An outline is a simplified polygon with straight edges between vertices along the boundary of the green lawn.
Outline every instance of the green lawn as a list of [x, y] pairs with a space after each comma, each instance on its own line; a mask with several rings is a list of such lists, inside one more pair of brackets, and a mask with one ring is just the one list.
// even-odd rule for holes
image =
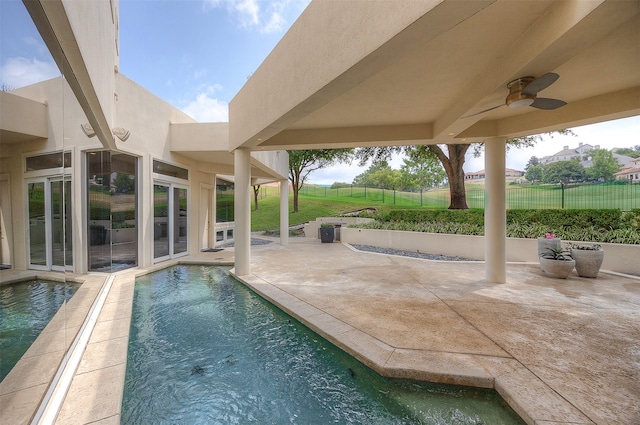
[[[371, 207], [381, 210], [404, 208], [447, 208], [449, 204], [449, 189], [445, 188], [416, 193], [377, 189], [347, 188], [333, 189], [311, 185], [304, 187], [300, 197], [300, 212], [293, 213], [293, 196], [289, 196], [289, 224], [294, 225], [312, 221], [317, 217], [334, 216], [350, 211]], [[573, 187], [569, 186], [563, 190], [559, 186], [541, 185], [528, 186], [510, 185], [506, 186], [506, 203], [508, 209], [533, 209], [552, 208], [559, 209], [563, 207], [563, 196], [565, 209], [595, 208], [600, 209], [616, 208], [625, 211], [640, 207], [640, 184], [596, 184]], [[279, 198], [277, 188], [261, 188], [261, 197], [258, 211], [252, 211], [252, 230], [257, 231], [275, 229], [279, 229]], [[468, 184], [467, 189], [467, 201], [470, 208], [484, 208], [484, 186]]]
[[[289, 225], [293, 225], [300, 224], [315, 220], [316, 217], [335, 216], [347, 212], [370, 207], [375, 207], [379, 209], [383, 209], [402, 208], [402, 206], [394, 205], [379, 205], [374, 202], [360, 198], [343, 197], [337, 198], [311, 197], [300, 195], [299, 202], [299, 207], [300, 211], [296, 213], [293, 212], [293, 196], [289, 195]], [[251, 225], [252, 231], [257, 231], [279, 229], [279, 209], [280, 201], [279, 196], [271, 196], [258, 200], [259, 209], [251, 211]], [[415, 209], [415, 205], [410, 207]]]

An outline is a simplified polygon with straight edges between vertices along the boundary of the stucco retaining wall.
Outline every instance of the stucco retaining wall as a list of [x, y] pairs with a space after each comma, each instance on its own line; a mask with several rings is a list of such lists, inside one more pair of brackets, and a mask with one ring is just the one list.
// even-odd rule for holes
[[[444, 255], [459, 256], [477, 260], [484, 260], [484, 236], [473, 236], [400, 231], [360, 229], [342, 227], [341, 232], [341, 242], [359, 245], [366, 245]], [[602, 269], [621, 273], [640, 274], [640, 245], [601, 243], [602, 247], [605, 252], [605, 256]], [[538, 262], [537, 253], [537, 239], [507, 238], [506, 254], [508, 262]]]

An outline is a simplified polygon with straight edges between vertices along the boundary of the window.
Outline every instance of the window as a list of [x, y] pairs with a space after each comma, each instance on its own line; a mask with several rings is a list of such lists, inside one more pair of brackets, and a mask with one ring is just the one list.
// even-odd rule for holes
[[177, 178], [185, 180], [189, 180], [189, 172], [187, 169], [166, 163], [157, 160], [153, 160], [153, 172], [159, 174], [163, 175]]
[[218, 179], [216, 183], [216, 222], [220, 223], [223, 222], [234, 222], [234, 187], [233, 183]]
[[89, 270], [112, 272], [137, 265], [138, 240], [137, 235], [137, 158], [129, 155], [106, 151], [87, 153], [88, 197], [88, 248]]
[[43, 170], [55, 168], [67, 168], [71, 167], [71, 152], [56, 152], [54, 153], [46, 154], [28, 157], [26, 158], [25, 171], [29, 172], [30, 171]]

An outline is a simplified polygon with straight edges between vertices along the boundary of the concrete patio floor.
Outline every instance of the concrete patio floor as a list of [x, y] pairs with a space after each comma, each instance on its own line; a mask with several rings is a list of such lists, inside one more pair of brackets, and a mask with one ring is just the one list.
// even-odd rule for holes
[[356, 251], [343, 244], [321, 244], [317, 239], [291, 238], [288, 248], [273, 244], [252, 248], [252, 275], [240, 279], [325, 337], [384, 375], [495, 388], [529, 424], [640, 424], [640, 278], [601, 272], [597, 279], [580, 278], [575, 273], [567, 280], [547, 278], [537, 264], [509, 264], [507, 270], [507, 284], [495, 284], [484, 281], [484, 264], [480, 262], [440, 262]]
[[[293, 237], [285, 248], [274, 238], [270, 244], [252, 246], [252, 274], [239, 278], [254, 290], [384, 376], [495, 388], [529, 425], [592, 424], [640, 425], [640, 278], [602, 272], [597, 279], [583, 279], [574, 274], [568, 280], [548, 279], [536, 264], [509, 264], [506, 285], [485, 282], [483, 262], [441, 262], [357, 251], [340, 243], [322, 244], [317, 239]], [[219, 252], [199, 253], [157, 265], [150, 269], [131, 269], [117, 274], [57, 419], [57, 424], [119, 424], [126, 363], [127, 345], [135, 276], [179, 263], [230, 264], [235, 254], [232, 247]], [[28, 389], [13, 391], [8, 383], [26, 380], [23, 372], [14, 369], [12, 378], [0, 385], [0, 423], [29, 423], [15, 419], [29, 417], [25, 406], [34, 403]], [[91, 303], [91, 297], [85, 297], [81, 303]]]

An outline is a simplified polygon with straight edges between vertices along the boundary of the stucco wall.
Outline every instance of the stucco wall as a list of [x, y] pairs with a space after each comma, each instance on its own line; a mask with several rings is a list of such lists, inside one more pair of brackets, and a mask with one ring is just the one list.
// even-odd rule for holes
[[[398, 231], [341, 228], [341, 242], [359, 245], [367, 245], [420, 252], [464, 257], [477, 260], [484, 260], [484, 236], [470, 236]], [[601, 244], [605, 253], [602, 269], [623, 273], [640, 274], [640, 245], [616, 244], [606, 244]], [[538, 262], [537, 251], [537, 240], [533, 239], [507, 238], [507, 245], [506, 249], [508, 262]]]
[[108, 122], [115, 126], [119, 126], [118, 122], [114, 120], [114, 96], [115, 88], [113, 76], [116, 68], [119, 64], [119, 57], [117, 53], [117, 34], [119, 0], [107, 1], [87, 1], [64, 0], [63, 3], [84, 63], [89, 74], [100, 105]]

